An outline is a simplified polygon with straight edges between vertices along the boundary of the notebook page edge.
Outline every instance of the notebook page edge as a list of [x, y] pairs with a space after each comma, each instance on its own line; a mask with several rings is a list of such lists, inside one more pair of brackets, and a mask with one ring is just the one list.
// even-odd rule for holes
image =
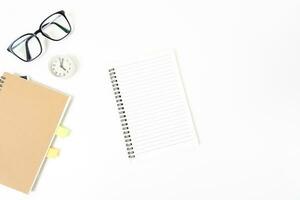
[[181, 84], [180, 84], [183, 92], [184, 100], [185, 98], [185, 103], [187, 107], [190, 117], [193, 127], [194, 132], [197, 142], [198, 145], [200, 145], [200, 141], [199, 134], [195, 121], [192, 110], [191, 106], [187, 92], [185, 84], [181, 70], [178, 57], [177, 52], [175, 49], [173, 53], [173, 57], [176, 67], [177, 75], [179, 79]]
[[[43, 167], [46, 161], [47, 155], [47, 153], [49, 149], [53, 143], [54, 140], [56, 136], [55, 137], [55, 132], [54, 132], [51, 140], [48, 146], [47, 150], [45, 154], [38, 170], [36, 174], [33, 182], [30, 188], [29, 192], [33, 191], [33, 190], [35, 187], [38, 179], [43, 169]], [[68, 99], [66, 103], [63, 111], [61, 115], [57, 125], [55, 129], [56, 130], [58, 128], [62, 121], [65, 115], [70, 103], [72, 99], [72, 97], [70, 96], [68, 96]]]

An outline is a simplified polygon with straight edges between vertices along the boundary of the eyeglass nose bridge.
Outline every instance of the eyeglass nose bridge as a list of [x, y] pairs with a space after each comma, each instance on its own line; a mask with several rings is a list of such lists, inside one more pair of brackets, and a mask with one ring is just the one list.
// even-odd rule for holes
[[35, 36], [40, 33], [42, 33], [41, 29], [40, 29], [34, 32], [34, 34]]

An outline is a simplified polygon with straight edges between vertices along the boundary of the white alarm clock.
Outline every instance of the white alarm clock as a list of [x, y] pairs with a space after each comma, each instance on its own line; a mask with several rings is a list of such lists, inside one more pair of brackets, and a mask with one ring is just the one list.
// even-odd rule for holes
[[68, 78], [72, 76], [76, 71], [76, 67], [75, 63], [71, 57], [67, 56], [54, 56], [50, 61], [49, 65], [49, 69], [52, 74], [57, 77], [64, 78]]

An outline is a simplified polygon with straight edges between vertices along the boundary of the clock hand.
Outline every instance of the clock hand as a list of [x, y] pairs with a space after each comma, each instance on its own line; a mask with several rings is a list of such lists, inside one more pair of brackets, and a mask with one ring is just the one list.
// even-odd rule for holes
[[64, 71], [68, 71], [63, 67], [64, 59], [65, 58], [61, 58], [60, 61], [60, 69], [61, 67]]
[[63, 66], [59, 66], [65, 71], [67, 71]]

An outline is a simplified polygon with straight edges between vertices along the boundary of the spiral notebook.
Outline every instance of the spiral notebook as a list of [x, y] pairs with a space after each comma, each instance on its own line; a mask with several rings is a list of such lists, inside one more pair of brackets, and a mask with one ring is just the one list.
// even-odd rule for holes
[[43, 164], [45, 157], [54, 137], [55, 130], [59, 126], [69, 102], [70, 97], [64, 94], [32, 81], [5, 72], [0, 79], [0, 125], [1, 129], [0, 134], [0, 183], [19, 191], [26, 193], [30, 192], [37, 178]]
[[111, 65], [109, 72], [118, 112], [120, 118], [121, 130], [125, 143], [127, 153], [129, 158], [136, 158], [142, 154], [156, 150], [175, 146], [184, 143], [191, 143], [198, 144], [198, 140], [194, 125], [177, 64], [175, 52], [164, 52], [121, 64]]

